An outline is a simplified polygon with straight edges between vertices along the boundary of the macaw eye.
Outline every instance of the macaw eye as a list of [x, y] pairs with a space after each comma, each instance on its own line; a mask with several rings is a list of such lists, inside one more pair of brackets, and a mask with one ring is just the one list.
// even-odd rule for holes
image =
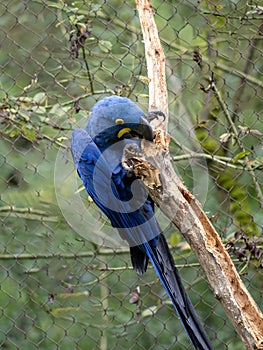
[[118, 124], [124, 124], [124, 119], [118, 118], [116, 120], [115, 118], [115, 123]]

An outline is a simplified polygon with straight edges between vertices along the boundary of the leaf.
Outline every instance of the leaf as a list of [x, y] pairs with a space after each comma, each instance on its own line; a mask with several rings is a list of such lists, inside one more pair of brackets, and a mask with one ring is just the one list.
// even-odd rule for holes
[[23, 121], [29, 122], [30, 119], [28, 110], [23, 109], [25, 108], [20, 108], [18, 112], [20, 117], [21, 117], [25, 120]]
[[16, 136], [20, 133], [20, 130], [17, 128], [14, 129], [10, 132], [9, 137], [12, 138]]
[[38, 114], [45, 114], [46, 112], [46, 108], [42, 106], [33, 106], [32, 109], [32, 111]]
[[[45, 2], [46, 6], [52, 7], [60, 10], [63, 10], [65, 5], [64, 4], [63, 2], [59, 2], [55, 3], [51, 1], [47, 1]], [[43, 4], [43, 2], [38, 0], [36, 1], [40, 3]]]
[[31, 125], [27, 125], [22, 127], [22, 131], [24, 135], [28, 140], [33, 141], [36, 139], [35, 130], [33, 129]]
[[245, 126], [239, 125], [238, 128], [241, 132], [243, 134], [249, 134], [258, 135], [262, 135], [262, 132], [257, 129], [251, 129], [247, 126]]
[[152, 306], [150, 307], [149, 307], [142, 312], [142, 318], [149, 317], [153, 317], [153, 315], [157, 313], [158, 309], [158, 307], [156, 306]]
[[225, 16], [220, 16], [210, 15], [209, 18], [209, 22], [211, 27], [213, 27], [213, 29], [217, 30], [225, 26], [226, 22], [226, 20]]
[[248, 11], [246, 14], [247, 16], [255, 14], [260, 15], [262, 15], [263, 13], [263, 8], [262, 6], [258, 6], [248, 5], [253, 8], [251, 9], [253, 10]]
[[95, 12], [99, 12], [98, 11], [102, 6], [102, 4], [92, 4], [91, 7], [91, 11]]
[[[53, 105], [49, 113], [50, 115], [55, 116], [55, 118], [59, 118], [64, 116], [67, 117], [67, 113], [70, 109], [72, 107], [68, 106], [62, 106], [58, 103]], [[53, 121], [54, 119], [54, 117], [52, 117]]]
[[232, 135], [231, 133], [222, 133], [224, 134], [220, 135], [219, 140], [222, 144], [223, 143], [227, 142]]
[[250, 134], [257, 135], [262, 135], [262, 132], [258, 131], [260, 130], [255, 129], [251, 129], [250, 132]]
[[243, 134], [247, 134], [249, 132], [249, 128], [246, 126], [239, 125], [238, 128], [241, 132]]
[[244, 158], [245, 157], [250, 154], [250, 151], [244, 151], [239, 153], [233, 158], [233, 162], [235, 163], [239, 160]]
[[108, 53], [112, 48], [112, 43], [108, 41], [100, 40], [98, 44], [99, 47], [103, 52]]
[[131, 297], [129, 301], [130, 304], [137, 304], [139, 302], [140, 298], [140, 287], [138, 286], [137, 285], [136, 289], [134, 289], [131, 293]]
[[33, 102], [36, 104], [41, 104], [45, 101], [46, 97], [46, 94], [44, 92], [40, 92], [36, 94], [33, 98]]
[[202, 128], [205, 127], [206, 127], [209, 122], [209, 120], [200, 120], [202, 121], [198, 122], [198, 127]]
[[150, 80], [147, 76], [139, 75], [138, 74], [138, 79], [145, 84], [149, 84]]

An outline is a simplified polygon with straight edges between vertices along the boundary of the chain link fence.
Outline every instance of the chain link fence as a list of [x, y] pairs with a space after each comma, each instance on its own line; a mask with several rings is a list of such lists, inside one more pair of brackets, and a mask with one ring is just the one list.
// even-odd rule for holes
[[[95, 102], [104, 96], [115, 94], [129, 97], [147, 112], [148, 84], [141, 31], [135, 1], [87, 1], [32, 1], [2, 0], [0, 6], [1, 20], [0, 141], [0, 236], [0, 345], [2, 349], [101, 349], [192, 349], [171, 304], [151, 268], [142, 276], [137, 275], [131, 268], [128, 248], [121, 245], [117, 234], [89, 199], [76, 176], [69, 148], [70, 134], [75, 127], [85, 125], [89, 111]], [[236, 0], [228, 1], [174, 1], [154, 0], [153, 5], [157, 25], [167, 60], [167, 81], [169, 93], [171, 152], [176, 170], [187, 186], [201, 202], [229, 251], [242, 278], [258, 305], [262, 305], [262, 295], [263, 161], [262, 135], [263, 131], [262, 108], [262, 62], [263, 8], [255, 1]], [[167, 237], [188, 293], [216, 349], [240, 350], [245, 348], [209, 287], [195, 258], [178, 231], [160, 214], [159, 219]], [[78, 192], [88, 216], [82, 219], [75, 198]], [[104, 237], [110, 237], [109, 244], [104, 244]]]

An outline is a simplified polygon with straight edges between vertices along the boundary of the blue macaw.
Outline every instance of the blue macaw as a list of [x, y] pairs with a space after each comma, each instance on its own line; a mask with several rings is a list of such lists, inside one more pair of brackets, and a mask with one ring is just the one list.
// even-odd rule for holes
[[149, 259], [172, 302], [179, 317], [195, 349], [200, 350], [212, 350], [212, 345], [203, 327], [185, 290], [164, 236], [155, 218], [153, 201], [147, 193], [143, 185], [129, 168], [122, 163], [123, 152], [127, 145], [133, 145], [139, 149], [142, 138], [153, 142], [154, 134], [145, 114], [137, 105], [127, 98], [114, 95], [103, 99], [95, 104], [91, 111], [86, 129], [77, 129], [73, 131], [71, 146], [73, 158], [79, 175], [88, 193], [97, 205], [109, 219], [113, 227], [117, 228], [121, 238], [129, 242], [131, 261], [134, 269], [140, 274], [145, 273]]

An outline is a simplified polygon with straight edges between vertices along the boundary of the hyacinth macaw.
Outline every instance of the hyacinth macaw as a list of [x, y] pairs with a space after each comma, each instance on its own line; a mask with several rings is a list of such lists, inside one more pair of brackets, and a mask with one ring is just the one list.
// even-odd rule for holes
[[116, 96], [109, 96], [94, 104], [85, 130], [81, 129], [74, 130], [71, 142], [71, 148], [74, 161], [78, 173], [88, 193], [96, 204], [109, 219], [113, 227], [117, 228], [121, 237], [129, 243], [130, 249], [131, 261], [134, 269], [140, 274], [145, 273], [149, 259], [172, 302], [179, 317], [195, 349], [202, 350], [212, 350], [212, 345], [203, 327], [185, 290], [164, 236], [154, 216], [154, 204], [143, 185], [129, 169], [122, 162], [123, 151], [126, 146], [131, 144], [140, 147], [140, 140], [144, 138], [150, 142], [154, 140], [154, 134], [145, 114], [137, 105], [127, 98]]

